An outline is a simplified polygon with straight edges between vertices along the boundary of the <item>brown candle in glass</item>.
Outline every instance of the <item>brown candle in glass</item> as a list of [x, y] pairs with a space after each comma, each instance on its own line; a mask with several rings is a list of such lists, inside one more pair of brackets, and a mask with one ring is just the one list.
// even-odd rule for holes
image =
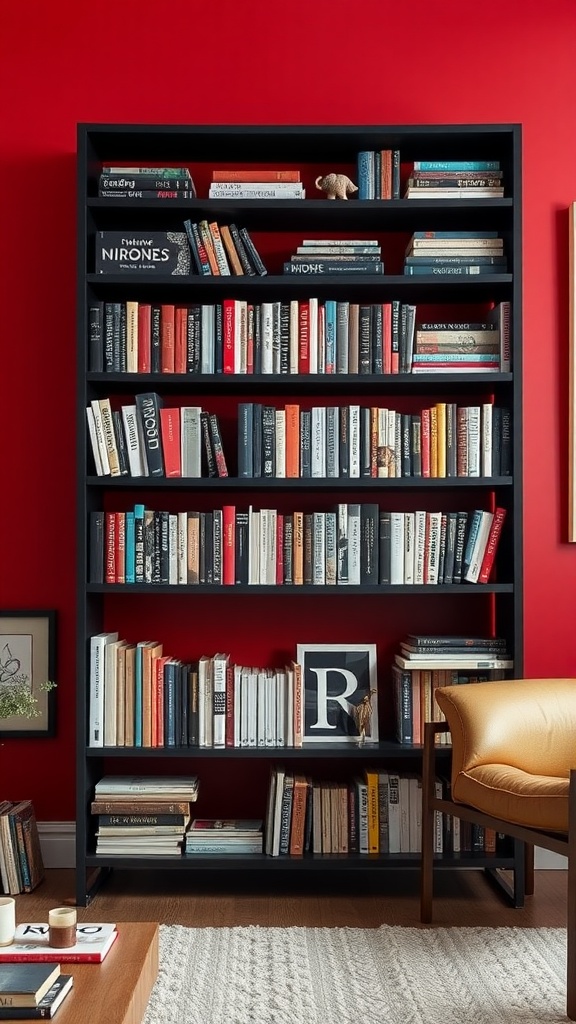
[[69, 908], [56, 908], [49, 911], [48, 923], [49, 925], [49, 946], [56, 948], [67, 948], [76, 945], [76, 934], [77, 914], [75, 909]]

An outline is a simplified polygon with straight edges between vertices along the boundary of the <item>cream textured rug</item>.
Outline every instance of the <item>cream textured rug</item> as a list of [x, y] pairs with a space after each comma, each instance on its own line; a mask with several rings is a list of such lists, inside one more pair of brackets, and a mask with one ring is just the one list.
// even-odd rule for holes
[[376, 929], [288, 927], [189, 928], [163, 925], [160, 929], [160, 969], [143, 1024], [411, 1024], [565, 1024], [565, 964], [566, 934], [563, 929], [477, 928], [413, 928], [382, 926]]

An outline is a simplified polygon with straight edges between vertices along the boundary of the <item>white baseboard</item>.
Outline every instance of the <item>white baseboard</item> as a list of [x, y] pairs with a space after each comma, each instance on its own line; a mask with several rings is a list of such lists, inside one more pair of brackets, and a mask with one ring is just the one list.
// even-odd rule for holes
[[75, 868], [75, 822], [38, 822], [38, 830], [43, 860], [45, 868]]
[[[45, 868], [75, 868], [75, 822], [38, 822], [38, 829], [44, 864]], [[566, 858], [547, 850], [536, 848], [535, 853], [535, 869], [555, 869], [566, 870], [567, 866]]]

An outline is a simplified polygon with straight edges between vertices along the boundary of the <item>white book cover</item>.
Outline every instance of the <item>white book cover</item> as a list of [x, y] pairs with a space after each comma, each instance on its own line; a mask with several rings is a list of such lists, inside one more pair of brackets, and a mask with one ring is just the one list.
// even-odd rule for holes
[[400, 810], [400, 777], [398, 773], [393, 772], [389, 772], [388, 803], [389, 848], [389, 853], [401, 853], [401, 833]]
[[269, 302], [263, 302], [260, 307], [261, 323], [261, 374], [273, 374], [273, 303]]
[[277, 542], [278, 544], [277, 527], [277, 516], [278, 514], [276, 508], [268, 510], [268, 539], [267, 550], [266, 585], [276, 585], [276, 580]]
[[348, 503], [348, 583], [351, 585], [360, 585], [361, 579], [361, 526], [360, 505], [356, 503]]
[[104, 746], [116, 746], [117, 716], [117, 649], [125, 642], [117, 639], [106, 644], [104, 650]]
[[257, 706], [256, 710], [257, 716], [257, 729], [256, 738], [258, 747], [264, 747], [266, 743], [268, 720], [267, 679], [265, 670], [260, 668], [256, 672]]
[[177, 515], [177, 580], [178, 584], [183, 585], [187, 584], [187, 512], [179, 512]]
[[298, 374], [299, 370], [299, 305], [298, 300], [290, 300], [290, 307], [289, 349], [289, 374]]
[[440, 545], [442, 514], [439, 512], [433, 512], [428, 514], [427, 518], [428, 538], [428, 553], [427, 564], [425, 567], [425, 583], [430, 584], [438, 584], [438, 579], [440, 556]]
[[261, 540], [260, 511], [254, 510], [251, 505], [249, 508], [249, 571], [248, 580], [249, 584], [258, 584], [261, 582], [260, 573], [260, 568], [261, 560], [260, 556]]
[[415, 512], [406, 512], [404, 515], [404, 584], [412, 584], [415, 582]]
[[404, 584], [404, 552], [405, 548], [404, 535], [404, 513], [400, 512], [392, 512], [390, 517], [391, 525], [391, 549], [390, 572], [390, 581], [392, 585]]
[[177, 585], [179, 581], [179, 558], [178, 535], [178, 515], [170, 512], [168, 525], [169, 541], [169, 572], [168, 581], [170, 585]]
[[121, 475], [116, 437], [113, 421], [111, 404], [109, 398], [104, 398], [99, 400], [102, 429], [108, 457], [110, 472], [113, 477], [117, 477]]
[[249, 714], [249, 686], [250, 672], [249, 668], [242, 666], [240, 676], [240, 701], [239, 705], [240, 715], [240, 747], [247, 747], [249, 744], [249, 726], [248, 722]]
[[276, 740], [276, 695], [277, 689], [276, 678], [277, 672], [269, 670], [265, 672], [266, 684], [265, 690], [266, 698], [265, 733], [265, 747], [274, 747], [277, 745]]
[[97, 437], [93, 410], [91, 406], [86, 407], [88, 431], [91, 444], [91, 448], [95, 466], [96, 474], [98, 476], [104, 475]]
[[145, 449], [141, 432], [140, 419], [135, 405], [121, 406], [121, 411], [126, 443], [130, 475], [134, 477], [143, 477], [148, 476], [148, 469]]
[[326, 407], [312, 407], [311, 424], [311, 474], [312, 478], [326, 478]]
[[126, 310], [126, 372], [131, 373], [138, 373], [138, 302], [127, 300], [125, 304]]
[[118, 632], [104, 632], [90, 637], [90, 685], [89, 708], [89, 732], [88, 747], [104, 747], [104, 741], [105, 658], [105, 650], [107, 645], [118, 640]]
[[225, 748], [226, 709], [226, 691], [227, 669], [229, 661], [229, 656], [224, 654], [216, 654], [213, 659], [213, 739], [212, 746], [216, 748]]
[[198, 746], [203, 747], [208, 746], [206, 732], [206, 691], [207, 685], [206, 681], [208, 656], [203, 656], [199, 658], [198, 667]]
[[188, 478], [200, 478], [202, 474], [201, 467], [201, 452], [202, 448], [201, 427], [201, 407], [193, 407], [183, 406], [181, 410], [181, 456], [182, 476]]
[[317, 359], [317, 371], [320, 375], [325, 373], [326, 345], [326, 334], [325, 330], [326, 324], [325, 306], [319, 304], [318, 309], [318, 337], [317, 350], [318, 354]]
[[257, 711], [257, 698], [258, 700], [257, 686], [258, 670], [251, 667], [248, 671], [248, 677], [247, 690], [248, 694], [247, 709], [248, 747], [252, 748], [258, 746], [257, 732], [258, 728]]
[[241, 718], [242, 696], [242, 667], [238, 665], [234, 665], [233, 688], [234, 686], [234, 740], [233, 744], [236, 749], [241, 746]]
[[326, 476], [330, 478], [339, 478], [339, 407], [335, 406], [328, 406], [326, 409]]
[[349, 405], [349, 474], [350, 478], [360, 478], [360, 410], [359, 405]]
[[111, 475], [111, 469], [108, 456], [108, 450], [105, 437], [102, 416], [102, 409], [98, 400], [93, 400], [91, 403], [93, 414], [95, 431], [102, 468], [104, 476]]
[[470, 477], [476, 477], [480, 476], [481, 459], [481, 440], [480, 417], [480, 406], [470, 406], [468, 409], [468, 434], [467, 457], [467, 475]]
[[318, 334], [318, 312], [319, 308], [318, 299], [314, 297], [309, 299], [309, 370], [310, 374], [315, 374], [319, 372], [319, 357]]
[[294, 692], [295, 684], [295, 676], [293, 667], [289, 667], [287, 673], [287, 684], [285, 688], [285, 710], [284, 714], [285, 728], [285, 745], [289, 747], [294, 747], [294, 706], [295, 696]]
[[283, 747], [286, 745], [286, 707], [287, 675], [288, 670], [284, 671], [277, 671], [275, 674], [275, 698], [274, 702], [275, 716], [274, 728], [275, 740], [274, 746]]
[[484, 403], [482, 406], [482, 414], [481, 418], [482, 430], [481, 471], [482, 477], [488, 477], [492, 476], [492, 442], [493, 444], [492, 431], [493, 419], [492, 417], [493, 407], [492, 403]]
[[285, 409], [277, 409], [275, 413], [275, 466], [277, 478], [286, 478], [286, 418]]

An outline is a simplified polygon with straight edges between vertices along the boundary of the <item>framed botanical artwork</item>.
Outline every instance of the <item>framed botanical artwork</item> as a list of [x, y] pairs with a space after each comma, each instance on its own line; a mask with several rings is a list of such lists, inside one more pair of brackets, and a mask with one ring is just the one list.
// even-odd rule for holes
[[569, 376], [568, 443], [568, 541], [576, 543], [576, 203], [572, 203], [570, 208], [569, 265], [569, 361], [568, 372]]
[[303, 717], [303, 743], [359, 743], [361, 739], [368, 744], [378, 742], [377, 671], [376, 644], [298, 644], [297, 649], [297, 660], [301, 668], [301, 701]]
[[[55, 736], [55, 691], [45, 689], [46, 683], [55, 681], [56, 637], [56, 611], [31, 611], [0, 611], [0, 737], [23, 738]], [[5, 714], [13, 707], [18, 707], [21, 713]]]

